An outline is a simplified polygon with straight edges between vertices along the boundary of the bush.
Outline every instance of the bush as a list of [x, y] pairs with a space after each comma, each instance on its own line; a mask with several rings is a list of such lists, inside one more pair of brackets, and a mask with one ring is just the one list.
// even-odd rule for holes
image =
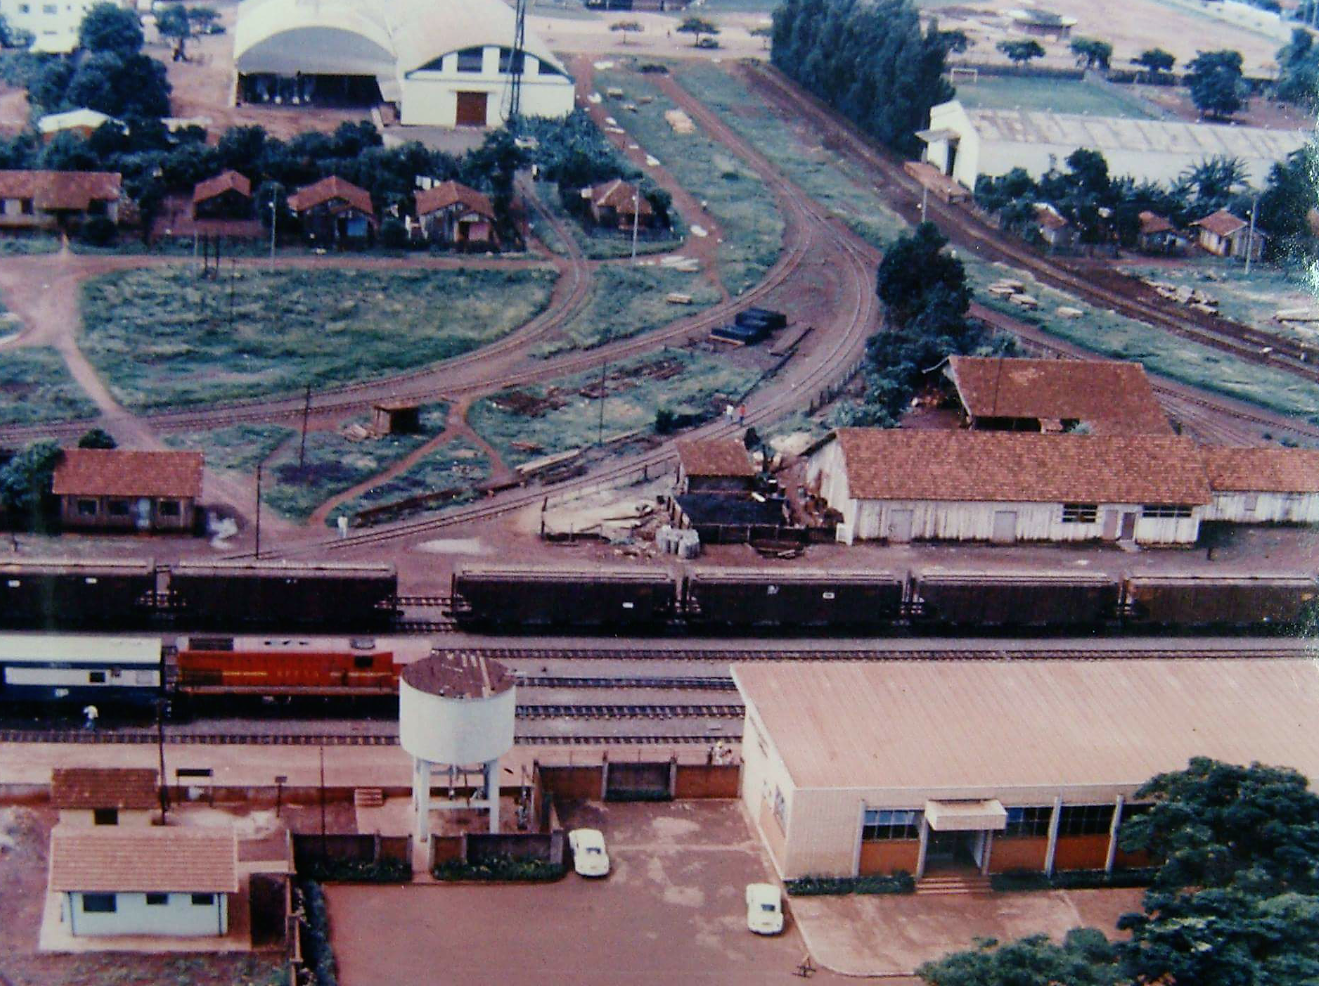
[[1145, 887], [1152, 883], [1157, 870], [1153, 868], [1119, 869], [1110, 874], [1102, 870], [1083, 870], [1058, 872], [1050, 876], [1035, 870], [1015, 870], [991, 875], [991, 888], [1001, 892], [1067, 889], [1089, 889]]
[[82, 241], [93, 246], [105, 246], [111, 244], [117, 237], [117, 228], [114, 222], [105, 216], [95, 216], [83, 223], [80, 233]]
[[380, 225], [380, 241], [382, 246], [388, 249], [404, 249], [408, 243], [407, 229], [403, 221], [395, 217], [388, 217]]
[[473, 880], [492, 881], [552, 881], [561, 878], [566, 873], [566, 866], [542, 860], [505, 854], [497, 854], [480, 863], [471, 863], [455, 860], [437, 865], [432, 871], [435, 879], [451, 881]]
[[412, 878], [412, 867], [410, 861], [385, 859], [375, 862], [348, 860], [313, 860], [303, 867], [299, 873], [309, 879], [322, 882], [401, 883], [409, 882]]
[[892, 874], [855, 877], [815, 877], [811, 876], [785, 881], [785, 889], [790, 896], [842, 895], [855, 893], [862, 894], [899, 894], [914, 893], [916, 880], [906, 871], [896, 871]]
[[317, 986], [338, 986], [337, 968], [331, 944], [327, 904], [321, 886], [315, 880], [305, 880], [301, 884], [305, 910], [306, 932], [303, 941], [303, 955], [306, 966], [313, 972]]
[[657, 408], [655, 419], [654, 429], [657, 434], [662, 435], [666, 435], [671, 433], [675, 430], [676, 424], [676, 417], [675, 413], [672, 409], [665, 407]]
[[112, 450], [117, 448], [117, 443], [111, 434], [98, 427], [85, 432], [79, 439], [77, 445], [78, 449], [89, 449]]

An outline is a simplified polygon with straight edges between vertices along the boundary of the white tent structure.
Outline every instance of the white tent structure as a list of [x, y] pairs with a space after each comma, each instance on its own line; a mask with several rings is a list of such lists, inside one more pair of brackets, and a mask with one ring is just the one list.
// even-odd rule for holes
[[[381, 100], [397, 104], [401, 122], [408, 125], [499, 126], [508, 115], [515, 14], [502, 0], [377, 0], [246, 0], [240, 5], [235, 36], [235, 62], [238, 98], [251, 102], [306, 103], [369, 103]], [[522, 115], [560, 117], [573, 110], [573, 84], [562, 64], [540, 39], [528, 32], [524, 44], [521, 102]]]

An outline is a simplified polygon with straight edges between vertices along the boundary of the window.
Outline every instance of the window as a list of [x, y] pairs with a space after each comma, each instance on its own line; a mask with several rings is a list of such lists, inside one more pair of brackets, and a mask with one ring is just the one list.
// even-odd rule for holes
[[77, 513], [81, 516], [96, 516], [98, 503], [95, 499], [81, 498], [77, 500]]
[[84, 913], [115, 913], [117, 909], [116, 904], [116, 894], [82, 894], [82, 909]]
[[513, 59], [513, 49], [500, 47], [499, 72], [505, 74], [513, 71], [526, 72], [525, 51], [520, 51], [517, 58]]
[[560, 76], [563, 74], [558, 69], [548, 62], [543, 60], [538, 60], [538, 69], [537, 74], [540, 76]]
[[191, 903], [195, 906], [213, 906], [215, 902], [214, 897], [216, 895], [209, 893], [195, 893], [191, 895]]
[[30, 198], [21, 199], [21, 211], [23, 215], [34, 215], [34, 200]]
[[355, 655], [353, 661], [354, 669], [359, 670], [371, 670], [373, 663], [373, 658], [368, 655]]
[[1006, 826], [1001, 837], [1022, 837], [1047, 836], [1052, 812], [1052, 806], [1030, 806], [1026, 807], [1008, 807]]
[[30, 14], [30, 4], [23, 3], [19, 7], [19, 12], [23, 14]]
[[1142, 509], [1142, 517], [1149, 518], [1165, 518], [1188, 519], [1192, 517], [1193, 508], [1188, 505], [1179, 505], [1145, 504]]
[[165, 517], [176, 518], [180, 516], [180, 505], [178, 501], [174, 500], [159, 500], [158, 509], [160, 516]]
[[1111, 804], [1105, 805], [1084, 805], [1062, 806], [1058, 830], [1059, 836], [1088, 835], [1106, 835], [1110, 832], [1115, 806]]
[[109, 500], [107, 506], [107, 513], [113, 517], [125, 517], [129, 515], [129, 505], [127, 501], [123, 500]]
[[58, 11], [58, 5], [54, 4], [44, 4], [42, 8], [43, 14], [50, 15], [55, 15]]
[[118, 825], [118, 808], [99, 808], [93, 810], [93, 820], [95, 825]]
[[919, 839], [923, 810], [889, 810], [867, 809], [864, 815], [862, 841], [882, 841]]
[[169, 894], [155, 892], [155, 893], [146, 893], [146, 904], [149, 906], [164, 906], [168, 904]]
[[473, 47], [458, 51], [457, 71], [461, 72], [478, 73], [483, 72], [484, 47]]
[[107, 675], [105, 671], [90, 671], [88, 677], [89, 684], [104, 684], [107, 679]]
[[1098, 510], [1097, 504], [1071, 503], [1063, 505], [1062, 516], [1062, 523], [1083, 523], [1089, 524], [1097, 522]]

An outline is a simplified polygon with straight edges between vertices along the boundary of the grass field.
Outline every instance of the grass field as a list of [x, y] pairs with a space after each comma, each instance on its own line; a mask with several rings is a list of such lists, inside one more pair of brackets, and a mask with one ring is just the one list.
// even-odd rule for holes
[[[724, 286], [734, 295], [760, 282], [782, 253], [784, 223], [770, 192], [762, 180], [743, 163], [699, 129], [688, 135], [676, 135], [664, 118], [664, 113], [676, 107], [644, 74], [620, 68], [596, 73], [597, 87], [602, 91], [613, 86], [624, 90], [625, 100], [607, 100], [606, 105], [645, 150], [655, 156], [693, 196], [705, 202], [709, 211], [723, 226], [724, 239], [718, 249], [719, 273]], [[624, 112], [621, 108], [623, 102], [637, 104], [638, 112]], [[688, 225], [700, 225], [700, 216], [687, 216]], [[637, 102], [641, 96], [653, 97], [650, 103]]]
[[208, 467], [252, 472], [282, 443], [298, 435], [297, 429], [271, 424], [255, 424], [234, 426], [207, 431], [178, 432], [164, 436], [165, 443], [172, 448], [203, 451]]
[[40, 233], [26, 236], [13, 236], [0, 239], [0, 256], [14, 256], [55, 253], [59, 251], [61, 244], [60, 238], [47, 234]]
[[1139, 100], [1080, 80], [981, 75], [976, 83], [960, 77], [956, 84], [956, 98], [969, 109], [1014, 109], [1141, 119], [1155, 119], [1142, 106]]
[[[547, 209], [564, 224], [587, 259], [615, 259], [631, 256], [632, 244], [629, 236], [615, 232], [588, 230], [564, 208], [558, 186], [548, 182], [537, 183], [537, 195]], [[674, 208], [670, 210], [675, 224], [669, 235], [653, 239], [638, 238], [637, 249], [638, 255], [670, 252], [680, 247], [683, 242], [681, 219]], [[548, 248], [560, 255], [567, 255], [566, 248], [552, 229], [546, 229], [543, 223], [536, 228]]]
[[363, 494], [336, 507], [327, 517], [327, 525], [334, 527], [340, 515], [352, 516], [360, 511], [383, 506], [426, 494], [454, 491], [453, 496], [436, 505], [418, 505], [391, 511], [383, 520], [394, 520], [423, 513], [434, 512], [470, 501], [477, 496], [476, 486], [490, 476], [490, 462], [482, 451], [469, 441], [459, 438], [433, 451], [406, 471]]
[[[607, 367], [603, 434], [605, 438], [634, 430], [651, 431], [660, 407], [704, 418], [716, 414], [727, 403], [744, 393], [757, 380], [757, 371], [730, 365], [716, 355], [682, 349], [666, 349], [647, 357]], [[596, 395], [601, 373], [597, 369], [546, 385], [502, 392], [473, 404], [466, 420], [496, 448], [504, 462], [511, 467], [547, 455], [593, 446], [600, 433], [601, 404]]]
[[[76, 383], [56, 350], [48, 347], [34, 347], [0, 350], [0, 424], [8, 425], [91, 418], [97, 414], [97, 408]], [[0, 322], [0, 333], [6, 331]]]
[[193, 405], [299, 390], [307, 382], [317, 387], [377, 377], [419, 367], [490, 344], [527, 321], [547, 305], [556, 275], [548, 267], [511, 271], [467, 270], [239, 269], [234, 276], [203, 282], [192, 267], [121, 272], [93, 279], [84, 286], [81, 347], [123, 404], [138, 409]]

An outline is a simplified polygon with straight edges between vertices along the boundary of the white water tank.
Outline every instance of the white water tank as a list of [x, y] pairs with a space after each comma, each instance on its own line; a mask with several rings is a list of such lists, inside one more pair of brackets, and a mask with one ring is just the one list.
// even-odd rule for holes
[[437, 764], [464, 765], [498, 760], [513, 747], [516, 710], [516, 692], [514, 678], [501, 663], [466, 651], [442, 651], [403, 668], [400, 685], [400, 739], [402, 747], [414, 758]]

